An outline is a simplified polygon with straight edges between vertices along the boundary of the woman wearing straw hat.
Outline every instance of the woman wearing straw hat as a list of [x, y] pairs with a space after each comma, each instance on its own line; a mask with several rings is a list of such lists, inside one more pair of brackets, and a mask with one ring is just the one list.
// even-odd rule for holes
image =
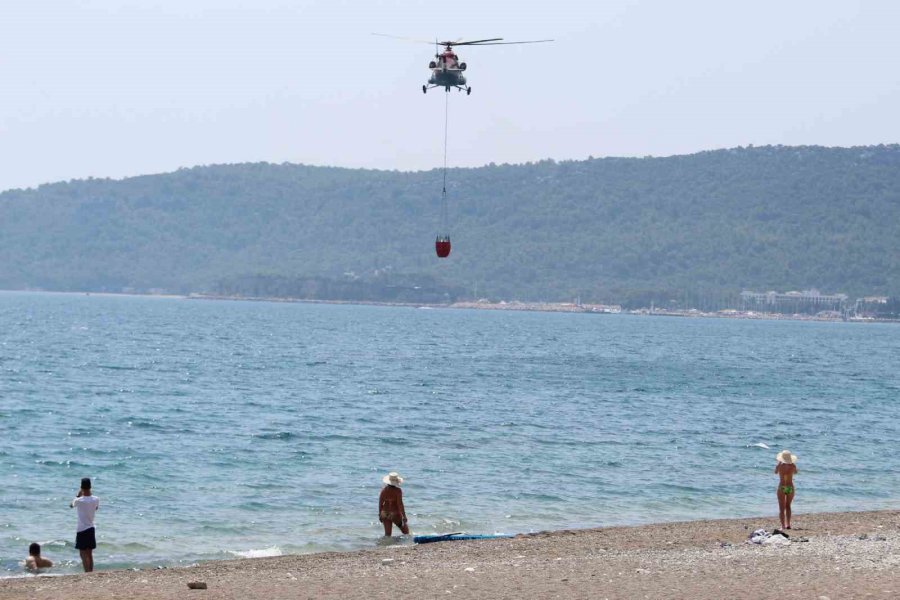
[[385, 536], [391, 536], [392, 527], [395, 523], [404, 535], [409, 535], [409, 530], [403, 502], [401, 486], [403, 479], [398, 473], [392, 472], [381, 479], [385, 485], [380, 494], [379, 503], [379, 519], [383, 524]]
[[782, 528], [787, 529], [791, 529], [791, 504], [794, 497], [795, 491], [793, 480], [793, 475], [798, 472], [796, 464], [797, 456], [786, 450], [784, 450], [776, 456], [777, 463], [774, 472], [779, 475], [780, 479], [776, 492], [779, 505], [779, 515]]

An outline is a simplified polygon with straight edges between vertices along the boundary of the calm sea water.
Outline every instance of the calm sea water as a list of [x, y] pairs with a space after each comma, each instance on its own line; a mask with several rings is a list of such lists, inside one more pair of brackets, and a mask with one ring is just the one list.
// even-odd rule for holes
[[65, 573], [79, 568], [74, 542], [75, 514], [67, 506], [82, 476], [91, 476], [102, 505], [97, 517], [97, 568], [171, 566], [212, 559], [372, 547], [382, 535], [375, 514], [382, 473], [395, 469], [407, 478], [404, 493], [413, 532], [526, 532], [535, 530], [775, 513], [774, 454], [784, 446], [800, 456], [796, 511], [900, 507], [900, 424], [900, 329], [897, 325], [688, 319], [576, 314], [531, 313], [14, 293], [0, 293], [0, 574], [15, 575], [31, 541], [39, 541]]

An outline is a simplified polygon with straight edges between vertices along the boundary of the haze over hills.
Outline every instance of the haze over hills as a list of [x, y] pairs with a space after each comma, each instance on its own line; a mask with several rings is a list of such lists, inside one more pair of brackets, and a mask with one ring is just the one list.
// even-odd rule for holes
[[0, 193], [0, 288], [78, 291], [135, 291], [204, 292], [338, 299], [436, 301], [469, 298], [593, 301], [645, 305], [652, 301], [689, 305], [710, 297], [722, 297], [747, 289], [814, 289], [858, 295], [900, 295], [900, 145], [848, 148], [790, 147], [741, 148], [662, 158], [612, 158], [454, 169], [448, 175], [453, 253], [446, 261], [434, 257], [433, 243], [438, 223], [441, 171], [407, 173], [259, 163], [200, 167], [122, 180], [89, 179]]

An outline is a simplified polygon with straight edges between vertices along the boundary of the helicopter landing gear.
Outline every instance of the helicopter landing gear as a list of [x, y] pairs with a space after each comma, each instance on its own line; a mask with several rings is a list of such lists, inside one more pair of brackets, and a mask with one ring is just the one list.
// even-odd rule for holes
[[467, 87], [466, 90], [467, 95], [470, 95], [472, 90], [472, 88], [471, 87]]
[[427, 86], [423, 84], [422, 89], [423, 94], [427, 93]]

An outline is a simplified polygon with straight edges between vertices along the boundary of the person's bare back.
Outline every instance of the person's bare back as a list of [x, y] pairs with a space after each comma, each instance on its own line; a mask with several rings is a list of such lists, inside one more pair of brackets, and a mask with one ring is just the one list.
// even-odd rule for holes
[[24, 560], [24, 565], [27, 570], [34, 572], [38, 572], [42, 569], [53, 567], [53, 562], [45, 557], [41, 556], [41, 546], [37, 543], [32, 543], [29, 547], [29, 556]]
[[41, 569], [53, 567], [52, 561], [43, 557], [39, 556], [29, 556], [25, 561], [25, 568], [30, 571], [37, 571]]
[[384, 527], [385, 536], [390, 536], [392, 532], [392, 526], [397, 525], [403, 534], [408, 534], [409, 532], [402, 496], [402, 491], [399, 487], [403, 480], [398, 474], [393, 472], [383, 478], [383, 481], [386, 485], [382, 490], [379, 497], [379, 519], [382, 523]]
[[775, 472], [780, 476], [779, 486], [784, 490], [784, 488], [790, 488], [792, 494], [794, 485], [793, 482], [793, 475], [798, 472], [796, 464], [777, 463]]

